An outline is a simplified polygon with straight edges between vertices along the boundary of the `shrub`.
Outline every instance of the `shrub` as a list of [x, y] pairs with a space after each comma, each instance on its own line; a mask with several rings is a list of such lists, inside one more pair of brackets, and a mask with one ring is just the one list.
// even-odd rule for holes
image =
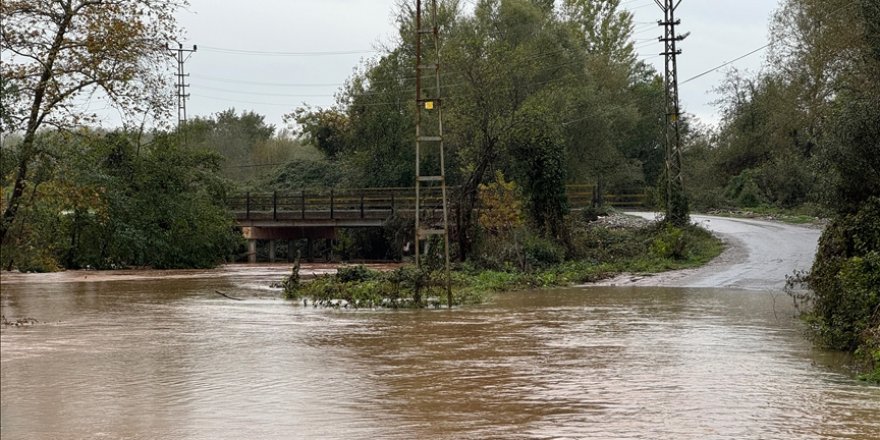
[[292, 268], [291, 273], [281, 284], [285, 297], [289, 299], [295, 299], [299, 297], [300, 279], [300, 260], [298, 254], [296, 260]]
[[876, 369], [880, 362], [876, 355], [880, 349], [880, 198], [875, 197], [868, 200], [857, 213], [839, 216], [825, 230], [820, 240], [818, 252], [811, 273], [806, 279], [813, 292], [793, 294], [799, 305], [809, 304], [813, 307], [804, 314], [813, 324], [820, 342], [830, 348], [855, 351], [869, 364], [873, 364]]
[[757, 182], [756, 171], [752, 170], [746, 170], [737, 176], [731, 179], [725, 190], [725, 194], [727, 198], [735, 202], [738, 206], [745, 207], [755, 207], [759, 206], [766, 201]]
[[649, 250], [652, 255], [661, 258], [666, 258], [676, 260], [685, 260], [688, 256], [688, 238], [683, 229], [674, 226], [668, 223], [664, 223], [661, 228], [657, 231], [653, 239], [650, 243]]
[[381, 274], [362, 265], [357, 265], [355, 266], [344, 266], [339, 268], [335, 276], [337, 280], [344, 283], [349, 282], [358, 282], [372, 280], [378, 277]]
[[542, 268], [552, 265], [561, 263], [564, 259], [565, 255], [565, 249], [561, 246], [549, 240], [533, 235], [525, 238], [523, 245], [523, 253], [526, 261], [527, 269]]

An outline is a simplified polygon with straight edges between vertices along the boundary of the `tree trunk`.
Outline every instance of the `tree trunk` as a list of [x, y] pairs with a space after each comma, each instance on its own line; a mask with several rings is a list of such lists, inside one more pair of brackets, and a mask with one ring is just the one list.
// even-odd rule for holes
[[473, 211], [476, 205], [478, 196], [478, 188], [495, 156], [494, 142], [491, 142], [484, 150], [474, 171], [463, 186], [459, 202], [460, 209], [458, 238], [459, 238], [460, 261], [465, 261], [472, 249], [473, 241], [472, 233], [473, 221]]
[[18, 171], [9, 203], [0, 222], [0, 243], [5, 244], [9, 230], [10, 230], [18, 212], [27, 178], [29, 162], [33, 159], [36, 134], [45, 116], [52, 108], [41, 109], [49, 82], [52, 77], [54, 64], [59, 55], [66, 33], [70, 26], [74, 13], [69, 2], [65, 6], [65, 14], [59, 25], [41, 74], [40, 80], [34, 91], [34, 100], [31, 106], [27, 127], [21, 149], [22, 154], [19, 158]]
[[52, 104], [47, 108], [41, 110], [52, 75], [52, 70], [55, 65], [55, 61], [61, 52], [61, 48], [75, 12], [69, 1], [64, 7], [64, 16], [59, 24], [44, 64], [40, 80], [34, 92], [34, 101], [31, 105], [31, 113], [28, 117], [28, 123], [25, 132], [24, 139], [21, 144], [21, 155], [18, 160], [18, 173], [15, 177], [15, 184], [12, 188], [12, 195], [0, 221], [0, 243], [6, 243], [6, 237], [15, 220], [24, 190], [24, 186], [27, 181], [28, 164], [34, 157], [34, 142], [43, 119], [51, 109]]
[[0, 220], [0, 243], [5, 244], [9, 230], [11, 229], [18, 212], [19, 207], [24, 190], [30, 158], [29, 150], [32, 148], [34, 134], [29, 134], [22, 144], [22, 156], [19, 160], [18, 171], [9, 202], [3, 214], [2, 220]]

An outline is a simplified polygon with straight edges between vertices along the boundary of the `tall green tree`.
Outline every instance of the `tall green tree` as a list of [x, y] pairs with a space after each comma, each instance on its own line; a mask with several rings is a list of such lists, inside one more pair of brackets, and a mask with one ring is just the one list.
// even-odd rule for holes
[[163, 42], [173, 41], [178, 32], [173, 13], [186, 2], [182, 0], [66, 0], [47, 2], [36, 2], [28, 0], [5, 0], [0, 5], [0, 49], [4, 54], [4, 61], [0, 67], [0, 75], [20, 92], [13, 94], [4, 93], [2, 106], [11, 121], [7, 129], [24, 131], [24, 139], [19, 148], [17, 168], [9, 197], [0, 222], [0, 242], [4, 242], [20, 208], [32, 160], [41, 153], [36, 146], [37, 132], [45, 126], [66, 129], [78, 126], [95, 116], [81, 111], [76, 105], [77, 97], [100, 89], [111, 104], [128, 113], [159, 112], [168, 108], [170, 95], [166, 93], [164, 72], [168, 55]]
[[873, 379], [880, 381], [880, 221], [880, 96], [880, 4], [873, 0], [844, 1], [786, 0], [776, 18], [772, 32], [776, 46], [773, 60], [776, 73], [795, 87], [797, 105], [805, 110], [808, 132], [815, 141], [814, 155], [816, 176], [821, 184], [820, 200], [834, 215], [823, 232], [809, 279], [812, 310], [809, 315], [821, 341], [832, 348], [856, 351], [874, 368]]
[[[532, 1], [479, 1], [473, 16], [463, 18], [457, 28], [458, 32], [450, 38], [449, 48], [459, 48], [445, 53], [446, 64], [456, 73], [457, 87], [449, 108], [449, 126], [455, 127], [450, 136], [461, 170], [461, 191], [457, 202], [459, 212], [458, 221], [459, 246], [462, 258], [467, 255], [474, 236], [473, 210], [476, 205], [479, 186], [498, 169], [512, 176], [515, 159], [511, 154], [508, 135], [517, 123], [517, 113], [529, 97], [548, 89], [560, 87], [575, 80], [584, 69], [584, 52], [580, 43], [560, 22], [554, 9]], [[561, 114], [565, 109], [557, 107], [549, 110]]]
[[632, 34], [634, 26], [632, 12], [621, 8], [621, 0], [563, 0], [562, 5], [562, 11], [568, 22], [582, 38], [589, 52], [598, 62], [607, 66], [625, 69], [632, 71], [637, 64], [637, 60], [632, 39]]
[[[550, 224], [548, 235], [558, 235], [558, 220], [565, 208], [563, 186], [566, 179], [642, 182], [642, 157], [656, 165], [656, 116], [648, 115], [656, 108], [657, 76], [632, 56], [631, 33], [633, 17], [621, 9], [618, 1], [603, 1], [600, 8], [589, 2], [567, 2], [564, 7], [547, 0], [479, 0], [472, 13], [466, 13], [456, 1], [439, 1], [441, 81], [448, 182], [461, 188], [453, 201], [460, 258], [466, 258], [476, 237], [475, 211], [480, 187], [499, 171], [521, 182], [536, 211], [532, 211], [534, 223], [542, 227]], [[411, 186], [414, 180], [415, 28], [411, 3], [402, 4], [398, 16], [399, 39], [383, 56], [369, 62], [345, 85], [335, 109], [299, 109], [295, 114], [305, 138], [335, 157], [353, 183], [376, 186]], [[435, 62], [433, 47], [423, 52], [423, 64]], [[432, 83], [423, 83], [425, 97], [434, 93]], [[535, 172], [536, 160], [548, 169]], [[642, 133], [649, 126], [652, 134]]]

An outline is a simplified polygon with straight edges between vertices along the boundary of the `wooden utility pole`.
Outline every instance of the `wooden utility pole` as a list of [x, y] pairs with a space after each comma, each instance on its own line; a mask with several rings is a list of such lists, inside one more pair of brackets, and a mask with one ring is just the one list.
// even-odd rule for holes
[[[415, 22], [416, 42], [416, 91], [415, 176], [415, 261], [418, 269], [422, 268], [422, 258], [420, 249], [422, 240], [426, 240], [426, 250], [432, 236], [442, 236], [443, 240], [445, 264], [445, 285], [448, 307], [452, 307], [450, 268], [447, 190], [445, 178], [445, 166], [440, 79], [440, 44], [437, 14], [437, 0], [430, 0], [430, 26], [423, 28], [423, 16], [422, 0], [416, 0]], [[427, 189], [440, 187], [441, 195], [441, 203], [442, 219], [436, 219], [437, 204], [425, 203], [422, 192], [423, 187]], [[421, 170], [424, 152], [426, 157], [435, 157], [438, 163], [430, 164], [430, 169], [436, 170], [434, 175], [422, 175]], [[429, 64], [423, 64], [423, 50], [426, 45], [433, 46], [434, 62]], [[423, 90], [423, 76], [429, 76], [429, 85]], [[421, 218], [423, 214], [430, 214], [430, 217]], [[425, 97], [423, 92], [432, 96]]]
[[689, 35], [676, 35], [675, 26], [681, 23], [675, 17], [675, 12], [682, 0], [655, 0], [656, 4], [664, 11], [664, 21], [658, 21], [658, 25], [663, 27], [665, 31], [663, 36], [659, 37], [659, 41], [664, 43], [665, 51], [659, 55], [665, 55], [665, 95], [666, 101], [665, 146], [665, 163], [666, 185], [665, 204], [665, 220], [679, 226], [686, 225], [689, 221], [689, 211], [688, 202], [683, 192], [681, 151], [680, 138], [680, 116], [677, 64], [677, 55], [682, 53], [677, 47], [677, 42], [685, 39]]

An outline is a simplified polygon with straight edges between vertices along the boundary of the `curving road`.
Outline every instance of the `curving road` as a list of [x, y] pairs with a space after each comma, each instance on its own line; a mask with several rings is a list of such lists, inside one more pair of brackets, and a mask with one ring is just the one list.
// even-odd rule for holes
[[[790, 275], [796, 270], [808, 270], [812, 264], [822, 230], [814, 228], [767, 221], [698, 215], [692, 215], [692, 220], [710, 230], [725, 241], [727, 248], [720, 256], [702, 268], [670, 272], [644, 278], [631, 275], [619, 277], [602, 284], [687, 287], [733, 288], [753, 290], [777, 290], [784, 287], [786, 275]], [[627, 214], [649, 219], [655, 219], [656, 213], [627, 212]]]

